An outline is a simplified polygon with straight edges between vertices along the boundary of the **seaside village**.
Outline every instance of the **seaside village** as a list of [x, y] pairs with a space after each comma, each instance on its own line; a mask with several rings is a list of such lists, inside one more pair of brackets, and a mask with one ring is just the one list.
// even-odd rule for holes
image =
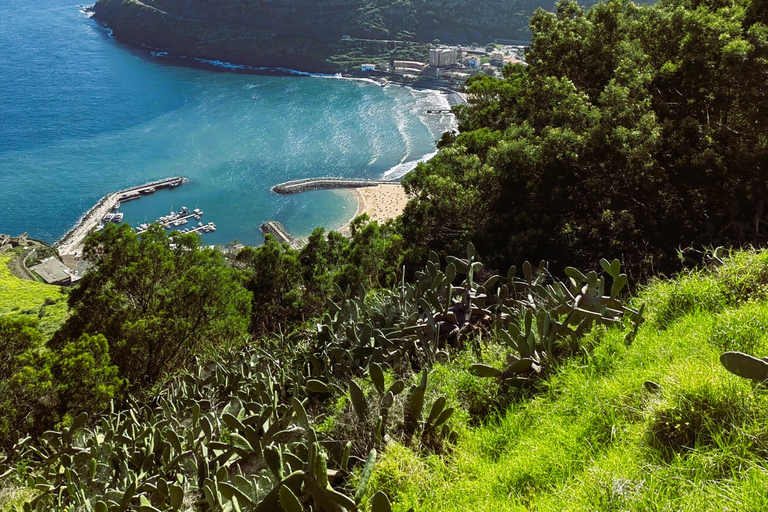
[[[0, 234], [0, 253], [7, 251], [15, 255], [10, 259], [9, 268], [18, 277], [63, 286], [75, 284], [88, 271], [88, 264], [82, 257], [82, 246], [87, 234], [109, 222], [119, 223], [123, 221], [123, 214], [118, 211], [120, 203], [137, 199], [163, 188], [173, 188], [184, 183], [187, 179], [174, 177], [127, 189], [105, 196], [83, 217], [73, 229], [52, 246], [43, 241], [29, 238], [26, 233], [16, 237]], [[362, 64], [359, 72], [370, 75], [383, 86], [387, 84], [386, 75], [395, 80], [410, 81], [433, 80], [457, 89], [471, 76], [482, 74], [490, 76], [499, 76], [504, 65], [511, 63], [525, 64], [523, 57], [525, 46], [497, 42], [484, 46], [440, 46], [429, 50], [428, 62], [394, 60], [391, 65]], [[173, 212], [154, 221], [165, 228], [202, 235], [216, 230], [216, 224], [202, 221], [203, 210], [183, 208]], [[263, 233], [269, 233], [294, 248], [299, 248], [302, 241], [294, 239], [279, 222], [269, 221], [260, 226]], [[133, 228], [139, 235], [148, 228], [148, 224], [144, 223]], [[341, 184], [324, 184], [333, 188]]]
[[[30, 238], [26, 232], [16, 237], [0, 234], [0, 253], [7, 252], [13, 254], [9, 262], [10, 271], [19, 278], [40, 281], [53, 285], [66, 286], [74, 284], [82, 278], [89, 268], [89, 263], [82, 258], [83, 243], [88, 234], [95, 230], [102, 230], [107, 223], [122, 223], [124, 214], [118, 211], [121, 203], [135, 200], [164, 188], [172, 189], [186, 182], [186, 178], [174, 177], [119, 191], [105, 196], [79, 220], [77, 224], [56, 243], [51, 245], [41, 240]], [[190, 209], [182, 205], [180, 210], [171, 212], [154, 221], [169, 231], [175, 229], [182, 233], [193, 233], [199, 236], [217, 230], [214, 222], [203, 222], [202, 217], [204, 212], [198, 208]], [[149, 229], [149, 223], [141, 223], [133, 229], [138, 235]]]
[[[107, 223], [123, 223], [124, 214], [118, 211], [122, 202], [132, 201], [154, 193], [160, 189], [172, 189], [188, 181], [182, 177], [172, 177], [119, 191], [106, 195], [83, 216], [72, 229], [53, 245], [28, 237], [26, 233], [16, 237], [0, 234], [0, 256], [4, 253], [10, 255], [8, 267], [16, 277], [62, 286], [74, 285], [88, 271], [91, 265], [83, 256], [84, 241], [91, 232], [103, 229]], [[348, 188], [357, 190], [361, 202], [369, 206], [366, 212], [375, 220], [382, 221], [392, 217], [404, 207], [407, 197], [398, 182], [325, 177], [295, 180], [275, 185], [272, 190], [278, 194], [292, 194], [310, 190]], [[191, 209], [183, 206], [178, 210], [159, 217], [154, 222], [165, 229], [202, 236], [216, 231], [216, 223], [202, 220], [204, 213], [200, 208]], [[273, 235], [277, 240], [298, 250], [306, 243], [306, 239], [295, 239], [279, 221], [266, 221], [260, 227], [261, 233]], [[231, 243], [224, 246], [213, 246], [225, 253], [234, 254], [245, 246], [238, 243]], [[139, 236], [150, 227], [145, 221], [132, 228]]]
[[391, 65], [380, 66], [370, 63], [361, 65], [360, 72], [365, 73], [382, 72], [408, 80], [425, 79], [437, 79], [455, 85], [461, 85], [472, 76], [481, 74], [499, 77], [503, 66], [507, 64], [526, 64], [523, 57], [525, 46], [494, 43], [484, 46], [440, 46], [429, 50], [428, 62], [400, 60], [394, 60]]

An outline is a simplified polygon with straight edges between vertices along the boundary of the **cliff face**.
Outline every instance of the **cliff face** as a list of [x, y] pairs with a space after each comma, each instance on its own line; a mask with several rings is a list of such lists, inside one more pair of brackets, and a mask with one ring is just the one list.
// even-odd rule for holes
[[527, 23], [527, 15], [519, 15], [522, 0], [307, 0], [98, 0], [94, 7], [95, 17], [113, 29], [116, 37], [167, 51], [171, 54], [222, 60], [258, 66], [280, 66], [316, 72], [339, 71], [338, 61], [351, 62], [338, 56], [370, 58], [365, 48], [370, 45], [341, 39], [343, 35], [362, 38], [429, 42], [436, 38], [444, 42], [486, 42], [491, 38], [518, 38]]

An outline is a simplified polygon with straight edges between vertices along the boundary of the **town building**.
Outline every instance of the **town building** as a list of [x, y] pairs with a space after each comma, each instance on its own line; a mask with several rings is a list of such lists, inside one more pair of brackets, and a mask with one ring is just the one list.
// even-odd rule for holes
[[490, 63], [496, 66], [502, 66], [504, 61], [505, 56], [503, 52], [501, 51], [493, 51], [490, 56]]
[[476, 57], [472, 56], [465, 59], [465, 63], [468, 68], [475, 69], [479, 68], [480, 64], [480, 59]]
[[29, 268], [38, 275], [48, 284], [65, 286], [71, 284], [75, 279], [72, 278], [70, 269], [55, 257], [51, 257], [44, 260], [41, 263]]
[[420, 62], [414, 61], [409, 61], [395, 60], [393, 63], [394, 69], [396, 73], [420, 73], [428, 64]]
[[456, 64], [457, 60], [457, 48], [433, 48], [429, 50], [429, 66], [437, 68], [447, 67]]

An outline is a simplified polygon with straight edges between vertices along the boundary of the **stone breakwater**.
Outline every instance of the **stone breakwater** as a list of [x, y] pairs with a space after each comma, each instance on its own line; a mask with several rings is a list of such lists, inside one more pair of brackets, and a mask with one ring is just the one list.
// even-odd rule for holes
[[298, 239], [294, 238], [286, 228], [278, 221], [267, 221], [261, 225], [260, 229], [265, 235], [269, 234], [275, 237], [279, 242], [288, 244], [293, 250], [301, 250], [306, 243], [306, 240]]
[[122, 200], [136, 199], [143, 193], [150, 193], [160, 188], [173, 188], [187, 181], [184, 177], [172, 177], [117, 191], [104, 196], [89, 210], [79, 219], [75, 226], [59, 239], [54, 245], [62, 257], [66, 255], [76, 255], [87, 235], [100, 224], [103, 218]]
[[277, 194], [288, 195], [307, 191], [350, 188], [356, 188], [397, 183], [393, 181], [379, 180], [351, 179], [328, 177], [322, 178], [311, 178], [289, 181], [273, 186], [271, 190]]

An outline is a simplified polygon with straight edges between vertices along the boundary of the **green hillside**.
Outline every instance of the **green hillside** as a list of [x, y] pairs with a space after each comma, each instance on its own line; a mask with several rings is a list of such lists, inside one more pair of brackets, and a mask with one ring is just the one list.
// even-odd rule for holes
[[[718, 361], [723, 351], [741, 351], [762, 356], [768, 355], [768, 253], [740, 253], [713, 271], [694, 271], [670, 280], [660, 280], [643, 289], [635, 300], [647, 303], [647, 320], [632, 343], [626, 343], [620, 329], [595, 328], [584, 341], [583, 352], [563, 366], [537, 393], [515, 401], [509, 408], [479, 425], [465, 426], [454, 451], [445, 456], [419, 457], [400, 445], [390, 447], [374, 472], [372, 488], [384, 490], [397, 501], [394, 510], [446, 511], [473, 510], [481, 511], [524, 510], [552, 511], [665, 510], [695, 511], [714, 510], [764, 510], [768, 505], [765, 489], [768, 484], [768, 419], [765, 414], [768, 398], [766, 388], [727, 372]], [[437, 370], [440, 391], [453, 393], [469, 375], [453, 367]]]
[[351, 69], [352, 64], [373, 60], [386, 63], [392, 58], [427, 59], [427, 43], [438, 40], [444, 43], [485, 44], [496, 39], [529, 39], [528, 19], [537, 7], [552, 9], [555, 2], [532, 0], [402, 0], [395, 2], [376, 0], [325, 0], [319, 1], [291, 0], [230, 0], [223, 2], [200, 0], [98, 0], [94, 6], [95, 17], [112, 28], [117, 38], [166, 51], [171, 56], [187, 56], [261, 66], [284, 67], [308, 71], [335, 72]]
[[[618, 323], [609, 312], [581, 315], [592, 327], [576, 338], [562, 329], [547, 352], [546, 329], [568, 324], [564, 317], [546, 305], [559, 286], [540, 279], [547, 273], [527, 266], [514, 286], [524, 291], [514, 299], [516, 307], [550, 312], [533, 320], [528, 336], [535, 353], [524, 360], [525, 315], [505, 327], [487, 319], [471, 321], [476, 333], [455, 347], [448, 337], [434, 346], [419, 333], [429, 330], [429, 322], [405, 328], [391, 306], [407, 314], [418, 303], [427, 308], [433, 290], [451, 293], [439, 285], [451, 272], [483, 269], [454, 259], [443, 272], [428, 264], [418, 284], [363, 298], [343, 298], [320, 319], [316, 334], [303, 330], [214, 353], [202, 365], [172, 377], [144, 397], [129, 397], [118, 410], [89, 423], [87, 413], [67, 418], [53, 431], [15, 446], [21, 465], [6, 465], [2, 492], [9, 507], [31, 497], [35, 510], [64, 510], [64, 504], [104, 503], [111, 511], [121, 500], [146, 510], [346, 510], [601, 510], [762, 510], [766, 503], [768, 423], [764, 413], [768, 398], [764, 387], [727, 372], [718, 361], [725, 350], [763, 355], [768, 351], [768, 252], [744, 251], [728, 257], [710, 253], [710, 266], [643, 286]], [[506, 312], [501, 284], [485, 307]], [[644, 323], [634, 332], [632, 311], [644, 310]], [[579, 303], [591, 308], [587, 276]], [[620, 276], [617, 264], [602, 264], [609, 276]], [[579, 272], [568, 270], [570, 284], [579, 285]], [[391, 355], [376, 363], [381, 348], [390, 347]], [[36, 481], [37, 491], [26, 487], [29, 476]], [[612, 277], [594, 283], [600, 290]], [[90, 338], [91, 349], [103, 342]]]
[[30, 316], [40, 320], [41, 329], [46, 333], [50, 334], [57, 329], [67, 315], [67, 305], [61, 287], [49, 285], [40, 282], [20, 279], [11, 272], [7, 264], [16, 256], [9, 251], [0, 252], [0, 316]]

